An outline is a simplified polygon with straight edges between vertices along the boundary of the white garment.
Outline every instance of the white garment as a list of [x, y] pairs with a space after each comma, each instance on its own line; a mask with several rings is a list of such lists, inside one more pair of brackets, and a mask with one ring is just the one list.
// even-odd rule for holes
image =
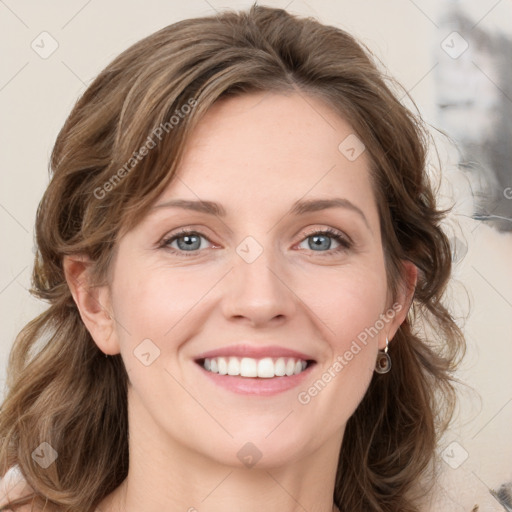
[[[0, 507], [4, 507], [9, 502], [22, 497], [32, 492], [31, 487], [26, 482], [20, 470], [18, 465], [15, 465], [10, 468], [0, 480]], [[10, 510], [9, 508], [4, 510]]]

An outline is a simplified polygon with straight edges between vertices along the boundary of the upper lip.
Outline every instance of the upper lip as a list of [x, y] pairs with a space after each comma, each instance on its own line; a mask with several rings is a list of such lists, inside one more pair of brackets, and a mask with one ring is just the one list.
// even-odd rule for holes
[[268, 357], [277, 358], [284, 357], [300, 359], [306, 361], [314, 361], [314, 358], [307, 354], [294, 350], [283, 347], [273, 345], [271, 346], [257, 346], [246, 344], [236, 344], [238, 345], [227, 346], [211, 350], [198, 355], [195, 359], [199, 360], [207, 358], [224, 357], [247, 357], [257, 359]]

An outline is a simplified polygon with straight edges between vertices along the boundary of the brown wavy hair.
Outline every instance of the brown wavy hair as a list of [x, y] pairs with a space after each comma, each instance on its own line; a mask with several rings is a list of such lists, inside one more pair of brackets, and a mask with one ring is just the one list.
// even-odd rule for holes
[[[419, 270], [412, 306], [391, 344], [393, 367], [388, 375], [375, 374], [365, 396], [346, 426], [336, 478], [334, 501], [343, 512], [417, 512], [419, 497], [431, 479], [435, 448], [452, 415], [456, 398], [453, 373], [465, 349], [463, 335], [441, 300], [451, 274], [451, 251], [441, 223], [447, 212], [436, 208], [435, 192], [426, 172], [426, 154], [432, 139], [422, 120], [398, 100], [397, 83], [381, 71], [371, 51], [343, 30], [278, 9], [253, 5], [249, 10], [185, 20], [166, 27], [126, 49], [101, 72], [76, 103], [59, 134], [51, 156], [51, 180], [40, 203], [36, 217], [37, 252], [34, 265], [32, 294], [48, 302], [49, 308], [25, 326], [16, 339], [8, 361], [7, 394], [0, 411], [0, 437], [6, 438], [0, 452], [0, 474], [16, 463], [35, 493], [8, 506], [31, 502], [44, 510], [90, 512], [127, 477], [128, 468], [127, 374], [121, 356], [104, 357], [82, 322], [63, 273], [63, 256], [83, 253], [94, 261], [94, 283], [107, 284], [112, 254], [120, 237], [137, 223], [174, 177], [185, 144], [200, 119], [218, 98], [260, 91], [316, 95], [349, 122], [364, 144], [371, 162], [372, 185], [377, 198], [390, 292], [397, 292], [402, 258], [413, 262]], [[59, 454], [54, 463], [43, 471], [30, 455], [41, 442], [48, 442]], [[162, 126], [167, 127], [155, 147], [145, 153], [142, 149], [149, 136]], [[186, 104], [195, 106], [175, 124], [171, 117], [184, 112]]]

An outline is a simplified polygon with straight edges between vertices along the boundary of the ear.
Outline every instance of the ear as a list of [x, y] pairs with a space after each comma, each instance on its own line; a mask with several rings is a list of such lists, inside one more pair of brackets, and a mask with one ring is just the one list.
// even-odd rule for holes
[[66, 280], [83, 322], [100, 350], [106, 354], [114, 355], [120, 352], [119, 344], [115, 327], [115, 321], [112, 311], [109, 285], [93, 286], [91, 280], [92, 263], [86, 256], [64, 256], [63, 263], [64, 272]]
[[[412, 303], [417, 282], [418, 269], [410, 260], [402, 260], [402, 266], [401, 279], [398, 288], [397, 295], [391, 309], [396, 312], [393, 318], [386, 326], [385, 334], [390, 342], [392, 340], [400, 326], [405, 320]], [[385, 339], [379, 341], [379, 349], [385, 349]]]

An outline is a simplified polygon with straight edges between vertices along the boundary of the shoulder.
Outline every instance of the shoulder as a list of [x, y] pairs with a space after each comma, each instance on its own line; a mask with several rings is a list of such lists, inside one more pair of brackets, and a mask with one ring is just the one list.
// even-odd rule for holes
[[[9, 502], [27, 495], [33, 491], [26, 481], [17, 465], [10, 468], [0, 480], [0, 510], [11, 510], [2, 508]], [[16, 512], [22, 512], [30, 510], [30, 505], [19, 507]]]

